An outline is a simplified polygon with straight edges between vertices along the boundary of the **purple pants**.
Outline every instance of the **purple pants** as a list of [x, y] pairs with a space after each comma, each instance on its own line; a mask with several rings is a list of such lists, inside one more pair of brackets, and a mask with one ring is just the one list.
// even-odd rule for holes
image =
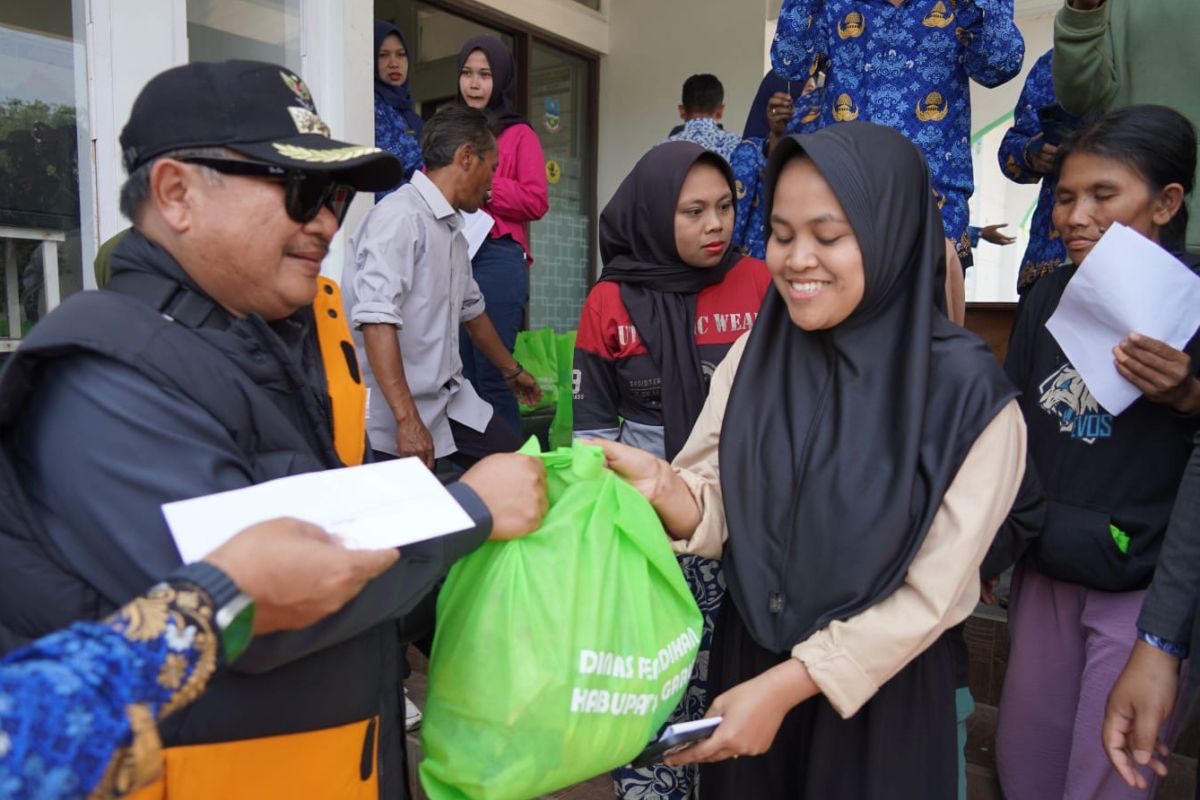
[[[1102, 592], [1049, 578], [1024, 563], [1014, 572], [1009, 613], [1010, 656], [999, 709], [996, 749], [999, 777], [1007, 800], [1140, 800], [1154, 796], [1158, 777], [1145, 770], [1151, 786], [1145, 792], [1129, 788], [1111, 765], [1101, 744], [1101, 731], [1108, 694], [1126, 664], [1136, 638], [1136, 621], [1146, 592]], [[1166, 725], [1172, 743], [1179, 702]]]

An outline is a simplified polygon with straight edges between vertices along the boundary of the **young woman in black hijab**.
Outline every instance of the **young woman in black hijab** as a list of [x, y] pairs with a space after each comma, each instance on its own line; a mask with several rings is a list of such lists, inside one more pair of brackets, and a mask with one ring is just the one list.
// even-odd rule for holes
[[979, 596], [979, 566], [1017, 492], [1025, 461], [1024, 427], [1013, 390], [983, 342], [944, 318], [944, 235], [924, 162], [914, 145], [893, 129], [868, 123], [846, 123], [809, 135], [788, 137], [773, 149], [767, 173], [767, 261], [774, 283], [751, 334], [737, 343], [713, 376], [710, 393], [692, 434], [672, 466], [633, 448], [604, 442], [610, 465], [650, 498], [680, 551], [722, 556], [730, 597], [718, 621], [710, 666], [711, 714], [725, 717], [712, 737], [669, 758], [670, 763], [701, 762], [704, 797], [871, 798], [955, 798], [957, 791], [954, 658], [943, 633], [969, 615]]
[[[681, 449], [703, 405], [709, 377], [735, 341], [749, 329], [771, 282], [762, 261], [739, 256], [730, 245], [734, 224], [735, 189], [731, 169], [721, 157], [691, 142], [665, 142], [647, 153], [624, 180], [600, 217], [600, 241], [604, 270], [586, 300], [577, 334], [575, 360], [574, 429], [578, 436], [617, 439], [670, 459]], [[701, 718], [708, 706], [705, 684], [713, 621], [725, 590], [717, 561], [685, 554], [679, 562], [706, 620], [700, 658], [693, 680], [671, 722]], [[618, 797], [686, 799], [694, 795], [697, 768], [658, 767], [615, 773]]]

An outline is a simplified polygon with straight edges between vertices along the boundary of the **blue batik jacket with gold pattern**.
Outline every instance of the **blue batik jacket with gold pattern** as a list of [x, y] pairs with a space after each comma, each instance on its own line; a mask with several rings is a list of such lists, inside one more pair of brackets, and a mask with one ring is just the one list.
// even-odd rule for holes
[[172, 581], [156, 586], [103, 622], [82, 622], [41, 639], [0, 661], [0, 797], [48, 799], [119, 796], [153, 781], [161, 770], [161, 746], [155, 721], [191, 702], [201, 693], [217, 666], [218, 640], [212, 622], [214, 612], [209, 595], [184, 581]]
[[1021, 70], [1025, 43], [1013, 20], [1013, 0], [903, 0], [897, 8], [888, 0], [784, 0], [771, 55], [775, 71], [788, 79], [806, 80], [822, 55], [828, 58], [822, 118], [823, 125], [859, 119], [889, 125], [907, 135], [925, 154], [939, 198], [947, 237], [958, 243], [960, 254], [969, 254], [968, 201], [973, 191], [969, 78], [991, 88], [1009, 80]]
[[1067, 261], [1066, 254], [1060, 238], [1052, 223], [1056, 181], [1054, 175], [1045, 175], [1032, 169], [1030, 159], [1039, 145], [1043, 132], [1037, 109], [1057, 102], [1051, 71], [1052, 50], [1039, 58], [1029, 73], [1014, 112], [1013, 125], [1005, 134], [998, 152], [999, 165], [1007, 177], [1017, 183], [1041, 183], [1038, 199], [1029, 228], [1029, 241], [1018, 272], [1018, 291], [1023, 294], [1038, 278], [1052, 271]]

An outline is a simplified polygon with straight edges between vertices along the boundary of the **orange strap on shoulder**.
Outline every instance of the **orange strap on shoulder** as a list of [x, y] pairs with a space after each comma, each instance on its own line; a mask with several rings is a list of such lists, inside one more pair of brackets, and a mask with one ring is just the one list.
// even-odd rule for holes
[[313, 304], [317, 333], [332, 411], [334, 445], [340, 459], [345, 466], [359, 465], [363, 462], [365, 443], [366, 390], [361, 375], [354, 346], [345, 316], [339, 287], [334, 281], [322, 276], [318, 278], [318, 290]]

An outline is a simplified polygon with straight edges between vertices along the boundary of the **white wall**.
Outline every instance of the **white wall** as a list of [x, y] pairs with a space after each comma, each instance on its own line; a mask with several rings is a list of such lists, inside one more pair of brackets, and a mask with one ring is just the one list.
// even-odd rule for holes
[[972, 82], [971, 87], [973, 135], [991, 127], [991, 131], [973, 144], [976, 189], [970, 205], [972, 224], [981, 226], [1008, 222], [1007, 233], [1018, 237], [1016, 244], [1003, 247], [982, 242], [975, 252], [975, 267], [967, 272], [967, 299], [973, 301], [1016, 301], [1015, 290], [1017, 271], [1028, 240], [1028, 229], [1021, 227], [1037, 200], [1039, 184], [1017, 184], [1005, 177], [998, 164], [997, 151], [1001, 139], [1012, 123], [1006, 117], [1012, 114], [1031, 66], [1052, 46], [1054, 9], [1043, 4], [1023, 16], [1018, 9], [1016, 21], [1025, 41], [1026, 49], [1023, 69], [1019, 75], [1002, 86], [990, 90]]
[[[682, 84], [690, 74], [709, 72], [718, 76], [726, 89], [726, 127], [739, 133], [763, 73], [765, 4], [733, 0], [611, 0], [609, 53], [601, 59], [599, 111], [599, 151], [598, 198], [601, 209], [638, 159], [680, 122], [677, 110]], [[737, 13], [727, 13], [736, 2]]]

